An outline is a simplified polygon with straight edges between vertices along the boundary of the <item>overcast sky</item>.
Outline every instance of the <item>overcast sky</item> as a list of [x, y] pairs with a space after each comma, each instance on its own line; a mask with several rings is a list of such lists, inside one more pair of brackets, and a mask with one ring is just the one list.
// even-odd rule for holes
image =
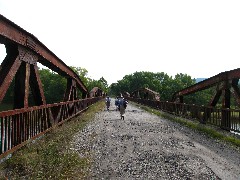
[[[134, 0], [46, 0], [0, 0], [0, 13], [4, 16], [35, 36], [63, 61], [68, 65], [85, 68], [88, 70], [88, 76], [97, 80], [103, 76], [110, 84], [122, 79], [124, 75], [131, 74], [137, 71], [164, 72], [172, 76], [178, 73], [188, 74], [194, 78], [207, 78], [222, 72], [238, 68], [240, 68], [240, 1], [222, 0]], [[4, 54], [4, 50], [0, 48], [0, 55]]]

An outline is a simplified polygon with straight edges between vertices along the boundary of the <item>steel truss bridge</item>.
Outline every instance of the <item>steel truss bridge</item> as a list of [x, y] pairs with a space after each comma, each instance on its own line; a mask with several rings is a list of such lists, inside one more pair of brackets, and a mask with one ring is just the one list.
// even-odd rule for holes
[[[24, 145], [28, 140], [37, 138], [51, 129], [85, 110], [92, 104], [103, 98], [101, 96], [97, 97], [87, 98], [88, 91], [82, 81], [77, 74], [60, 59], [43, 44], [33, 35], [29, 33], [0, 14], [0, 43], [5, 45], [7, 55], [1, 64], [0, 69], [0, 103], [2, 102], [10, 85], [13, 80], [14, 86], [14, 93], [13, 110], [0, 112], [0, 158], [14, 151]], [[43, 87], [40, 77], [37, 63], [40, 63], [67, 79], [67, 85], [64, 97], [63, 102], [51, 104], [46, 104]], [[34, 100], [35, 106], [29, 108], [29, 95], [30, 89]], [[77, 90], [81, 91], [82, 99], [77, 99]]]
[[[34, 36], [0, 14], [0, 43], [5, 45], [7, 55], [0, 66], [0, 104], [1, 104], [11, 84], [14, 83], [14, 91], [13, 110], [4, 111], [0, 112], [0, 158], [4, 157], [18, 149], [28, 142], [40, 136], [85, 110], [94, 103], [102, 99], [104, 94], [97, 86], [89, 92], [84, 84], [77, 74], [52, 52]], [[230, 101], [232, 96], [240, 106], [240, 91], [238, 87], [238, 83], [240, 76], [240, 68], [235, 70], [224, 72], [175, 93], [172, 98], [172, 102], [163, 102], [159, 100], [159, 94], [149, 89], [143, 88], [133, 92], [133, 97], [126, 97], [130, 100], [150, 106], [159, 110], [162, 110], [172, 114], [188, 118], [194, 118], [203, 123], [210, 123], [219, 126], [223, 129], [240, 132], [239, 126], [240, 122], [240, 110], [234, 110], [230, 109]], [[40, 77], [37, 62], [43, 65], [67, 79], [67, 86], [64, 95], [63, 101], [52, 104], [47, 104], [45, 99], [43, 86]], [[184, 103], [184, 96], [210, 88], [211, 87], [216, 87], [216, 92], [207, 106], [197, 106]], [[29, 95], [31, 91], [35, 106], [29, 106]], [[222, 108], [215, 108], [222, 95]], [[143, 99], [137, 96], [142, 90], [145, 95]], [[81, 98], [77, 98], [79, 90], [81, 94]], [[150, 96], [154, 98], [146, 99]]]

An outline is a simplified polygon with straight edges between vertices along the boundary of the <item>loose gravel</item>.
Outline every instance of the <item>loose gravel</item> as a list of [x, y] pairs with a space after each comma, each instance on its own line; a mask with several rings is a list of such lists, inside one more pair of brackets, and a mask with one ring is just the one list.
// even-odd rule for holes
[[193, 179], [208, 180], [220, 179], [235, 180], [240, 179], [240, 152], [228, 145], [175, 123], [161, 118], [145, 111], [140, 108], [129, 103], [126, 110], [125, 120], [121, 120], [119, 111], [115, 111], [114, 103], [112, 103], [109, 111], [104, 110], [96, 114], [95, 119], [82, 131], [75, 135], [72, 145], [72, 149], [78, 152], [81, 157], [90, 157], [93, 163], [90, 169], [90, 176], [86, 179], [111, 179], [115, 180], [142, 179]]

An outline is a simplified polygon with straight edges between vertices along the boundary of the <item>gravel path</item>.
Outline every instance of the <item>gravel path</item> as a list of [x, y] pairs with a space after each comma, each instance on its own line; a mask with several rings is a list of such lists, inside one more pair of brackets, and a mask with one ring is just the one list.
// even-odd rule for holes
[[73, 149], [77, 151], [80, 156], [91, 156], [94, 163], [90, 170], [92, 175], [87, 179], [119, 179], [123, 180], [132, 179], [210, 179], [224, 179], [231, 180], [240, 179], [240, 153], [224, 144], [193, 131], [180, 125], [158, 117], [150, 113], [148, 113], [129, 103], [126, 112], [125, 120], [120, 120], [119, 112], [115, 111], [112, 103], [109, 111], [103, 111], [96, 114], [94, 121], [89, 124], [83, 131], [76, 135], [72, 143]]

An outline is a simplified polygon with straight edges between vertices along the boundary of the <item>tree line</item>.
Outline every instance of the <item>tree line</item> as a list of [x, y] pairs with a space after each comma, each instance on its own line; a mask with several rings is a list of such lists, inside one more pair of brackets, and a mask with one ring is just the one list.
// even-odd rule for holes
[[[140, 72], [136, 72], [132, 74], [128, 75], [125, 75], [122, 80], [117, 81], [117, 83], [114, 83], [110, 85], [109, 89], [109, 93], [114, 96], [116, 96], [120, 93], [122, 93], [126, 92], [130, 93], [140, 88], [148, 88], [159, 93], [160, 95], [160, 100], [163, 101], [172, 101], [172, 97], [174, 93], [185, 88], [190, 86], [196, 83], [196, 80], [192, 78], [189, 75], [181, 73], [177, 74], [173, 77], [163, 72], [154, 73], [152, 72], [142, 71]], [[207, 105], [210, 100], [214, 92], [214, 88], [212, 88], [201, 91], [184, 97], [184, 102], [186, 103], [200, 105]]]
[[[40, 68], [39, 71], [40, 78], [42, 83], [43, 89], [47, 104], [50, 104], [63, 101], [65, 90], [66, 92], [67, 83], [67, 79], [64, 77], [49, 69], [45, 68]], [[102, 89], [105, 93], [108, 89], [108, 85], [106, 80], [102, 77], [98, 80], [95, 80], [89, 77], [88, 76], [88, 72], [85, 68], [77, 67], [71, 67], [74, 72], [79, 75], [80, 78], [89, 91], [91, 91], [94, 87], [98, 87]], [[4, 107], [5, 106], [10, 106], [10, 104], [13, 104], [14, 94], [14, 80], [13, 80], [3, 100]], [[31, 91], [31, 89], [30, 88], [29, 101], [29, 105], [34, 107], [34, 103]], [[78, 96], [81, 100], [81, 93], [78, 89]], [[10, 108], [7, 109], [11, 109], [11, 106]]]
[[[95, 80], [89, 77], [88, 76], [88, 72], [85, 68], [77, 67], [71, 67], [75, 73], [79, 75], [80, 78], [87, 88], [90, 93], [93, 87], [98, 87], [111, 96], [116, 96], [120, 93], [126, 92], [130, 93], [140, 88], [148, 88], [159, 93], [161, 101], [171, 101], [174, 93], [185, 88], [190, 86], [196, 83], [196, 80], [192, 78], [189, 75], [181, 73], [177, 74], [173, 77], [163, 72], [159, 72], [155, 73], [146, 71], [136, 72], [132, 74], [126, 75], [120, 80], [114, 83], [109, 86], [106, 80], [102, 76], [99, 80]], [[39, 69], [40, 78], [42, 82], [43, 86], [44, 93], [46, 100], [47, 104], [49, 104], [62, 101], [66, 89], [67, 83], [66, 78], [59, 75], [49, 69]], [[186, 103], [200, 105], [207, 105], [211, 99], [214, 94], [215, 90], [214, 88], [210, 88], [184, 97], [184, 102]], [[12, 83], [3, 101], [3, 103], [7, 104], [13, 101], [13, 95], [14, 83]], [[34, 104], [33, 99], [30, 91], [29, 102], [30, 106]], [[81, 97], [81, 92], [77, 92], [80, 99]]]

